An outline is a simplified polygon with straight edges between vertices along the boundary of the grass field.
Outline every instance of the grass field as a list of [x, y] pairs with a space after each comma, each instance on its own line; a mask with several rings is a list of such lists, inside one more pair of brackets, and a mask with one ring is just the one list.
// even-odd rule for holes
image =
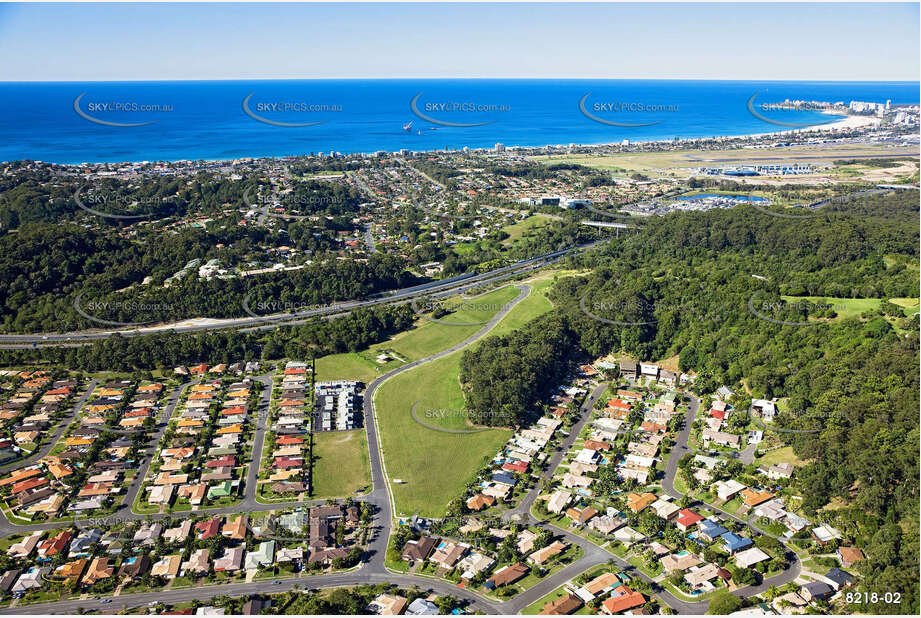
[[[417, 415], [428, 423], [451, 429], [468, 429], [463, 412], [464, 400], [458, 381], [459, 365], [462, 351], [394, 377], [376, 392], [375, 405], [379, 421], [383, 456], [389, 478], [404, 480], [401, 484], [391, 484], [398, 516], [416, 513], [427, 516], [441, 516], [449, 502], [460, 495], [465, 484], [511, 435], [510, 430], [496, 429], [464, 434], [454, 434], [437, 431], [417, 423], [410, 415], [413, 404], [418, 401]], [[380, 365], [373, 360], [380, 351], [389, 350], [407, 362], [423, 358], [458, 343], [480, 329], [483, 325], [455, 326], [420, 320], [419, 326], [359, 353], [328, 356], [317, 360], [318, 379], [351, 378], [368, 382], [384, 372], [404, 364], [396, 360]], [[532, 319], [553, 308], [546, 295], [558, 270], [539, 274], [528, 281], [532, 288], [531, 294], [515, 306], [487, 336], [503, 334], [519, 328]], [[463, 309], [440, 319], [457, 322], [484, 322], [520, 293], [513, 286], [507, 286], [483, 295], [465, 299], [451, 299], [465, 304]], [[425, 415], [427, 410], [447, 410], [459, 413], [438, 418]], [[315, 476], [318, 496], [320, 479]]]
[[667, 169], [673, 173], [677, 172], [677, 168], [696, 168], [709, 165], [721, 166], [802, 162], [806, 164], [831, 163], [838, 160], [887, 157], [892, 159], [896, 155], [909, 159], [917, 159], [917, 153], [908, 149], [896, 150], [880, 145], [836, 145], [806, 145], [781, 149], [768, 150], [751, 148], [728, 151], [682, 150], [663, 152], [644, 152], [607, 155], [550, 155], [531, 157], [535, 160], [550, 164], [559, 163], [574, 163], [604, 170], [625, 170], [629, 172], [649, 172]]
[[793, 452], [792, 447], [785, 447], [773, 450], [760, 457], [756, 458], [754, 463], [759, 466], [764, 465], [771, 465], [786, 462], [796, 466], [806, 465], [806, 463], [798, 458]]
[[314, 492], [312, 498], [346, 497], [363, 487], [370, 486], [370, 467], [366, 433], [363, 428], [350, 431], [322, 432], [315, 434], [313, 451], [315, 459], [313, 472]]
[[[457, 306], [461, 308], [439, 319], [445, 322], [468, 323], [479, 322], [479, 324], [462, 325], [446, 324], [420, 319], [416, 327], [398, 334], [386, 341], [373, 345], [361, 352], [330, 355], [317, 359], [317, 380], [322, 381], [341, 379], [355, 379], [368, 383], [377, 377], [403, 364], [425, 357], [456, 344], [473, 334], [503, 306], [520, 294], [515, 287], [507, 286], [470, 300], [454, 297], [445, 300], [446, 307]], [[385, 363], [378, 363], [375, 359], [382, 351], [391, 351], [402, 360], [391, 360]]]
[[[411, 411], [417, 401], [417, 416], [429, 424], [452, 429], [469, 429], [463, 412], [465, 403], [458, 379], [461, 351], [393, 378], [382, 386], [376, 395], [375, 404], [381, 428], [380, 432], [384, 459], [389, 479], [401, 479], [404, 483], [391, 483], [397, 515], [442, 516], [448, 503], [460, 495], [466, 482], [472, 479], [473, 475], [510, 437], [511, 430], [494, 429], [462, 434], [442, 432], [423, 426], [412, 418]], [[487, 336], [510, 331], [552, 308], [544, 293], [552, 283], [552, 274], [532, 280], [532, 294], [519, 303]], [[430, 410], [446, 410], [448, 414], [441, 417], [431, 417], [425, 413]], [[497, 292], [476, 298], [480, 302]], [[516, 295], [517, 290], [509, 288]]]
[[553, 306], [547, 296], [547, 292], [554, 282], [553, 275], [558, 273], [550, 272], [526, 281], [530, 285], [532, 290], [528, 297], [523, 300], [490, 332], [489, 336], [504, 334], [520, 328], [533, 319], [551, 310]]
[[[816, 304], [830, 304], [839, 317], [836, 319], [859, 318], [863, 312], [880, 308], [881, 299], [865, 299], [822, 297], [810, 297], [782, 296], [783, 300], [790, 302], [806, 302]], [[892, 299], [893, 303], [901, 307], [906, 316], [918, 312], [919, 299], [903, 298]]]
[[472, 476], [510, 437], [512, 431], [498, 429], [466, 434], [454, 434], [437, 431], [419, 424], [411, 416], [412, 407], [418, 400], [417, 415], [428, 423], [454, 429], [465, 429], [464, 415], [460, 413], [437, 419], [425, 415], [428, 410], [462, 411], [465, 403], [457, 378], [461, 353], [458, 352], [395, 377], [383, 385], [377, 393], [375, 404], [379, 421], [383, 455], [390, 479], [402, 479], [402, 484], [391, 483], [397, 515], [443, 516], [448, 503], [459, 495]]
[[503, 227], [502, 230], [510, 235], [503, 241], [503, 245], [508, 246], [512, 246], [523, 238], [533, 235], [534, 230], [549, 224], [551, 220], [547, 217], [539, 215], [533, 215], [511, 225]]
[[317, 376], [317, 381], [327, 381], [339, 379], [347, 379], [360, 380], [366, 384], [373, 380], [382, 372], [378, 364], [359, 353], [344, 353], [321, 357], [316, 360]]

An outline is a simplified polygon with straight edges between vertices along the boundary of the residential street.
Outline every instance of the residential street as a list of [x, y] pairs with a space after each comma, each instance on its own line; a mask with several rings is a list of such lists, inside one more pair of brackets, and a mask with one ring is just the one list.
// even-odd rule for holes
[[[373, 490], [360, 499], [373, 505], [375, 512], [373, 532], [369, 537], [367, 557], [358, 568], [348, 572], [304, 577], [278, 577], [278, 585], [267, 581], [198, 587], [118, 596], [114, 602], [114, 608], [138, 606], [153, 602], [175, 603], [223, 595], [235, 596], [257, 593], [275, 593], [294, 588], [321, 588], [385, 582], [421, 588], [470, 600], [472, 608], [487, 613], [514, 614], [593, 566], [612, 560], [623, 570], [650, 583], [659, 600], [680, 614], [705, 614], [709, 603], [679, 600], [622, 558], [574, 533], [545, 522], [534, 521], [531, 509], [540, 491], [541, 482], [551, 478], [591, 417], [595, 402], [604, 394], [607, 383], [597, 385], [581, 405], [579, 418], [550, 459], [540, 478], [516, 507], [503, 513], [502, 520], [524, 522], [547, 527], [584, 552], [582, 557], [511, 600], [502, 602], [486, 599], [476, 592], [428, 577], [393, 573], [386, 569], [384, 562], [393, 522], [393, 503], [382, 458], [374, 400], [377, 389], [390, 378], [458, 351], [483, 337], [517, 304], [531, 292], [529, 285], [516, 285], [521, 292], [480, 329], [462, 342], [430, 356], [401, 366], [375, 379], [367, 386], [363, 399], [364, 424], [368, 439], [370, 465]], [[243, 501], [231, 507], [197, 510], [197, 514], [229, 515], [244, 512], [261, 512], [322, 503], [324, 500], [262, 504], [256, 501], [256, 487], [272, 387], [272, 373], [254, 378], [265, 385], [260, 399], [251, 461], [248, 470]], [[688, 450], [688, 442], [700, 402], [697, 398], [692, 398], [683, 426], [678, 433], [662, 481], [664, 491], [677, 499], [683, 496], [673, 488], [679, 460]], [[80, 609], [92, 611], [99, 600], [81, 599], [3, 609], [0, 613], [22, 614], [35, 613], [76, 613]], [[159, 519], [165, 514], [144, 515], [133, 513], [130, 509], [150, 465], [152, 455], [147, 457], [128, 491], [125, 508], [113, 516], [125, 520]], [[736, 591], [736, 596], [745, 597], [794, 580], [799, 574], [801, 566], [798, 559], [785, 572], [767, 579], [759, 585]], [[193, 382], [186, 382], [172, 392], [151, 443], [156, 448], [182, 392]], [[61, 527], [60, 523], [21, 526], [12, 524], [4, 518], [0, 522], [0, 534], [5, 535]], [[714, 507], [709, 507], [764, 534], [762, 530]], [[71, 417], [88, 397], [89, 390], [71, 412]]]

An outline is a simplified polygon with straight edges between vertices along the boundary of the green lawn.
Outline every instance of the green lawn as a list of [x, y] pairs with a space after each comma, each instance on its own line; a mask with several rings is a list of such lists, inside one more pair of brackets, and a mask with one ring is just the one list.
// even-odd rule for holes
[[[538, 615], [545, 605], [564, 596], [566, 592], [564, 588], [560, 586], [553, 591], [542, 597], [522, 610], [521, 613], [527, 615]], [[605, 565], [600, 567], [593, 567], [570, 581], [577, 582], [584, 575], [590, 580], [605, 572], [616, 572]], [[582, 605], [584, 606], [575, 612], [576, 615], [588, 615], [592, 614], [590, 605]]]
[[[839, 319], [858, 318], [865, 311], [878, 309], [882, 300], [878, 298], [862, 299], [808, 296], [804, 297], [794, 296], [782, 296], [783, 300], [790, 302], [806, 302], [816, 304], [831, 304]], [[918, 299], [898, 298], [900, 299], [892, 299], [896, 305], [902, 307], [906, 315], [917, 312]]]
[[370, 351], [376, 355], [378, 350], [391, 350], [408, 362], [414, 361], [450, 347], [472, 335], [482, 328], [484, 324], [504, 306], [519, 295], [518, 289], [509, 285], [479, 296], [467, 299], [456, 296], [444, 300], [445, 308], [459, 307], [459, 309], [440, 318], [440, 322], [422, 320], [419, 327], [399, 334], [388, 341], [371, 347]]
[[509, 237], [504, 240], [503, 244], [507, 246], [513, 245], [525, 237], [533, 235], [533, 231], [550, 223], [552, 220], [547, 217], [539, 215], [534, 215], [515, 223], [502, 228], [503, 231], [509, 234]]
[[[389, 478], [403, 480], [400, 484], [391, 483], [397, 515], [418, 513], [425, 516], [442, 516], [448, 503], [461, 495], [464, 486], [511, 435], [511, 430], [493, 429], [463, 434], [453, 434], [430, 429], [413, 420], [410, 410], [417, 401], [417, 416], [428, 424], [453, 429], [468, 430], [463, 412], [465, 402], [458, 381], [460, 352], [389, 379], [376, 393], [375, 400], [383, 456]], [[332, 374], [331, 368], [361, 370], [358, 361], [373, 359], [380, 350], [391, 350], [406, 361], [417, 360], [452, 346], [478, 331], [483, 325], [458, 326], [422, 321], [419, 326], [358, 354], [328, 357], [326, 371], [318, 360], [319, 380], [350, 376]], [[544, 274], [533, 279], [531, 295], [519, 303], [487, 336], [508, 332], [552, 308], [544, 292], [552, 285], [552, 275]], [[517, 288], [506, 286], [483, 295], [467, 299], [450, 299], [465, 304], [462, 309], [440, 319], [451, 322], [485, 322], [501, 308], [519, 294]], [[450, 413], [440, 417], [425, 413], [432, 410], [446, 410]], [[400, 365], [400, 361], [391, 361], [387, 368]], [[339, 360], [347, 356], [353, 356], [351, 360]]]
[[[456, 344], [479, 330], [499, 309], [518, 295], [518, 289], [506, 286], [472, 299], [454, 297], [444, 300], [446, 307], [459, 307], [458, 310], [439, 318], [448, 324], [419, 319], [415, 328], [399, 333], [388, 340], [371, 346], [366, 350], [356, 353], [347, 353], [330, 355], [317, 359], [317, 380], [354, 379], [368, 383], [377, 377], [403, 364], [425, 357]], [[382, 364], [374, 360], [383, 351], [389, 351], [402, 360], [391, 360]], [[470, 325], [456, 325], [451, 322]]]
[[366, 432], [363, 428], [350, 431], [320, 432], [314, 435], [314, 452], [315, 461], [313, 472], [314, 493], [312, 498], [346, 497], [363, 487], [370, 486], [370, 471]]
[[412, 405], [418, 401], [417, 415], [428, 423], [456, 429], [464, 429], [466, 425], [461, 414], [434, 419], [425, 413], [430, 410], [462, 411], [464, 407], [464, 399], [457, 380], [459, 369], [460, 353], [456, 353], [395, 377], [384, 384], [376, 394], [375, 403], [380, 429], [384, 460], [390, 479], [401, 479], [404, 483], [391, 485], [396, 505], [396, 515], [417, 513], [433, 517], [443, 516], [448, 503], [461, 494], [464, 486], [511, 435], [509, 430], [493, 429], [476, 433], [454, 434], [437, 431], [417, 423], [411, 416]]
[[769, 452], [760, 457], [756, 458], [754, 463], [759, 466], [764, 465], [771, 465], [779, 463], [786, 462], [793, 464], [794, 466], [801, 465], [805, 463], [794, 454], [792, 447], [783, 447]]
[[529, 296], [523, 300], [490, 332], [489, 336], [505, 334], [523, 327], [526, 323], [539, 316], [550, 311], [553, 307], [547, 296], [547, 292], [554, 282], [552, 278], [553, 272], [547, 274], [525, 282], [531, 286], [532, 290]]
[[317, 381], [328, 381], [340, 379], [350, 379], [362, 381], [366, 384], [372, 381], [384, 371], [379, 370], [380, 365], [358, 353], [343, 353], [321, 357], [316, 360], [317, 376]]
[[[417, 423], [410, 414], [415, 402], [418, 417], [430, 425], [459, 430], [469, 430], [463, 410], [465, 403], [458, 379], [461, 351], [392, 378], [377, 391], [375, 405], [379, 421], [384, 461], [389, 479], [401, 479], [404, 483], [391, 483], [398, 516], [416, 513], [426, 516], [442, 516], [448, 503], [461, 495], [464, 486], [509, 438], [512, 432], [506, 429], [493, 429], [461, 434], [442, 432]], [[545, 298], [529, 303], [527, 298], [517, 305], [495, 328], [493, 332], [502, 332], [521, 324], [523, 319], [537, 315], [550, 303]], [[517, 289], [505, 288], [477, 298], [481, 303], [500, 292], [505, 292], [506, 303], [517, 295]], [[448, 412], [437, 417], [426, 413], [435, 410]], [[547, 288], [549, 280], [538, 287]], [[463, 327], [449, 327], [459, 331]]]
[[904, 312], [908, 315], [914, 314], [919, 312], [919, 307], [921, 307], [921, 299], [915, 298], [891, 298], [890, 301], [895, 304], [903, 308]]

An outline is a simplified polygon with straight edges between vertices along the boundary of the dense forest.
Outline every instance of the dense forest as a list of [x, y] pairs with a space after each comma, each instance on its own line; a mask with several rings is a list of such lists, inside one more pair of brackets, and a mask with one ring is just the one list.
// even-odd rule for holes
[[[645, 361], [679, 356], [680, 369], [697, 373], [696, 390], [708, 394], [724, 383], [756, 397], [788, 397], [790, 411], [779, 420], [790, 428], [821, 429], [815, 432], [779, 434], [807, 464], [797, 472], [807, 514], [814, 515], [833, 501], [847, 506], [834, 512], [835, 523], [858, 538], [869, 558], [860, 566], [866, 591], [902, 591], [918, 610], [919, 432], [919, 345], [917, 316], [907, 318], [889, 298], [918, 298], [918, 201], [916, 191], [872, 196], [837, 204], [818, 218], [789, 220], [741, 208], [671, 215], [653, 220], [636, 234], [613, 241], [604, 249], [573, 260], [571, 265], [592, 268], [587, 276], [561, 278], [551, 292], [556, 311], [537, 319], [516, 334], [488, 339], [463, 357], [462, 368], [468, 405], [481, 424], [524, 423], [560, 376], [546, 361], [582, 353], [592, 358], [621, 351]], [[783, 300], [781, 295], [880, 299], [879, 308], [840, 318], [844, 305]], [[881, 605], [871, 608], [887, 614], [900, 609]]]
[[[371, 294], [417, 283], [398, 256], [375, 255], [368, 262], [331, 260], [290, 271], [227, 279], [199, 279], [196, 272], [167, 288], [161, 284], [192, 259], [217, 258], [233, 263], [266, 237], [266, 231], [243, 228], [210, 231], [191, 227], [175, 234], [162, 234], [142, 242], [76, 226], [45, 224], [30, 224], [0, 238], [0, 307], [3, 331], [12, 332], [64, 331], [97, 327], [101, 325], [81, 315], [74, 305], [80, 294], [79, 306], [83, 312], [103, 320], [131, 323], [167, 321], [191, 317], [244, 317], [243, 300], [249, 298], [249, 307], [264, 306], [256, 315], [275, 313], [272, 307], [305, 306], [366, 297]], [[148, 285], [138, 285], [145, 277], [150, 277]]]
[[461, 381], [465, 386], [465, 392], [471, 421], [477, 424], [507, 426], [520, 424], [523, 420], [523, 411], [532, 411], [534, 402], [545, 392], [547, 385], [560, 383], [568, 371], [567, 358], [572, 355], [577, 339], [562, 317], [552, 315], [529, 323], [526, 327], [503, 336], [486, 338], [482, 344], [464, 352], [461, 361]]
[[256, 194], [263, 181], [256, 178], [235, 181], [204, 171], [189, 176], [145, 176], [129, 182], [112, 177], [94, 178], [91, 187], [72, 175], [63, 174], [50, 164], [40, 165], [24, 161], [10, 164], [9, 173], [0, 176], [0, 229], [11, 230], [27, 223], [82, 220], [105, 227], [122, 226], [125, 220], [103, 218], [87, 213], [86, 208], [113, 215], [142, 217], [147, 220], [184, 216], [191, 213], [211, 213], [224, 209], [229, 204], [245, 207], [245, 195], [249, 192]]

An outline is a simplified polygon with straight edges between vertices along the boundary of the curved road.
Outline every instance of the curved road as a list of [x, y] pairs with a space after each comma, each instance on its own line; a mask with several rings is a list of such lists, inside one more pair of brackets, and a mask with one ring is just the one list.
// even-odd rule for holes
[[[49, 613], [76, 613], [80, 609], [91, 611], [123, 607], [135, 607], [154, 602], [176, 603], [200, 599], [205, 594], [210, 598], [221, 595], [239, 596], [258, 593], [271, 594], [295, 588], [323, 588], [387, 582], [409, 587], [415, 586], [469, 600], [471, 609], [494, 614], [514, 614], [593, 566], [612, 560], [624, 570], [651, 583], [654, 593], [662, 602], [681, 614], [704, 614], [709, 602], [688, 602], [676, 598], [631, 565], [607, 550], [567, 530], [542, 522], [533, 522], [530, 510], [539, 492], [540, 480], [516, 507], [502, 514], [504, 520], [521, 520], [548, 527], [572, 544], [582, 548], [584, 556], [510, 600], [502, 602], [488, 599], [471, 590], [462, 589], [448, 583], [422, 576], [394, 573], [387, 570], [384, 563], [393, 521], [393, 504], [384, 464], [380, 455], [381, 448], [374, 399], [377, 389], [390, 378], [458, 351], [486, 335], [517, 304], [529, 294], [530, 287], [518, 284], [520, 294], [506, 305], [478, 331], [463, 341], [445, 350], [394, 369], [371, 382], [364, 393], [363, 408], [373, 488], [363, 499], [374, 507], [375, 522], [370, 535], [365, 561], [352, 571], [327, 575], [279, 578], [277, 584], [266, 581], [186, 588], [115, 597], [110, 605], [102, 606], [97, 599], [80, 599], [0, 609], [0, 613], [22, 614]], [[266, 385], [261, 398], [253, 455], [248, 473], [244, 501], [232, 507], [199, 510], [201, 514], [226, 514], [274, 510], [323, 502], [319, 501], [262, 504], [255, 501], [255, 492], [267, 411], [272, 385], [271, 374], [255, 378]], [[551, 478], [565, 455], [589, 420], [595, 402], [604, 392], [606, 385], [602, 383], [590, 393], [580, 408], [581, 416], [550, 461], [541, 478]], [[692, 398], [692, 402], [668, 462], [662, 488], [677, 499], [683, 496], [673, 488], [678, 461], [686, 452], [691, 429], [700, 401]], [[800, 565], [798, 558], [785, 572], [764, 581], [758, 585], [735, 591], [736, 596], [747, 597], [793, 580], [799, 575]], [[161, 436], [182, 392], [191, 383], [185, 383], [173, 392], [153, 441]], [[4, 519], [0, 521], [0, 534], [5, 535], [33, 530], [60, 527], [61, 523], [26, 526], [12, 525]], [[149, 457], [129, 490], [127, 504], [132, 503], [150, 463]], [[161, 517], [165, 515], [140, 515], [128, 511], [119, 516], [122, 520], [140, 520]], [[706, 507], [724, 514], [763, 534], [758, 528], [715, 507]]]
[[[281, 592], [295, 587], [308, 588], [331, 587], [387, 582], [408, 586], [418, 586], [469, 600], [473, 609], [495, 614], [510, 613], [505, 608], [509, 603], [498, 604], [473, 593], [447, 583], [419, 576], [391, 573], [383, 566], [392, 525], [392, 505], [382, 460], [373, 401], [376, 390], [389, 378], [458, 351], [483, 337], [520, 302], [530, 293], [530, 286], [518, 284], [520, 294], [507, 304], [478, 331], [463, 341], [445, 350], [394, 369], [371, 382], [364, 393], [364, 421], [368, 439], [373, 488], [363, 499], [374, 507], [375, 524], [370, 535], [365, 562], [357, 569], [346, 573], [279, 579], [280, 584], [273, 584], [265, 581], [190, 588], [126, 595], [114, 598], [112, 604], [102, 606], [97, 599], [85, 599], [26, 605], [20, 607], [0, 609], [0, 613], [28, 614], [43, 613], [77, 613], [77, 609], [96, 611], [124, 606], [135, 607], [158, 601], [175, 603], [200, 599], [206, 587], [210, 597], [221, 595], [239, 595]], [[257, 424], [253, 454], [248, 474], [244, 501], [234, 506], [217, 509], [201, 509], [198, 514], [225, 514], [274, 510], [310, 504], [301, 502], [262, 504], [255, 501], [255, 491], [266, 421], [260, 420]], [[54, 523], [23, 526], [12, 524], [4, 519], [0, 520], [0, 535], [5, 536], [12, 534], [60, 527], [62, 523]], [[186, 383], [176, 389], [164, 411], [158, 430], [152, 438], [160, 438], [183, 390], [192, 383]], [[256, 378], [268, 386], [262, 393], [258, 419], [265, 419], [271, 390], [271, 374]], [[126, 496], [126, 504], [131, 505], [150, 464], [148, 457]], [[113, 515], [123, 521], [157, 519], [170, 514], [139, 515], [128, 510]], [[560, 584], [555, 581], [564, 575], [560, 573], [553, 577], [553, 588]]]
[[[732, 593], [739, 597], [744, 598], [759, 594], [774, 586], [780, 586], [795, 580], [800, 574], [802, 565], [798, 555], [780, 538], [765, 531], [753, 524], [715, 506], [694, 499], [689, 506], [698, 506], [728, 517], [758, 533], [775, 539], [786, 549], [787, 559], [790, 563], [785, 571], [777, 575], [764, 579], [760, 584], [739, 589]], [[666, 471], [662, 483], [664, 491], [676, 499], [682, 499], [685, 495], [675, 489], [674, 482], [677, 473], [679, 460], [690, 451], [687, 446], [700, 403], [699, 399], [691, 396], [691, 401], [682, 427], [677, 436], [676, 444], [667, 463]]]

